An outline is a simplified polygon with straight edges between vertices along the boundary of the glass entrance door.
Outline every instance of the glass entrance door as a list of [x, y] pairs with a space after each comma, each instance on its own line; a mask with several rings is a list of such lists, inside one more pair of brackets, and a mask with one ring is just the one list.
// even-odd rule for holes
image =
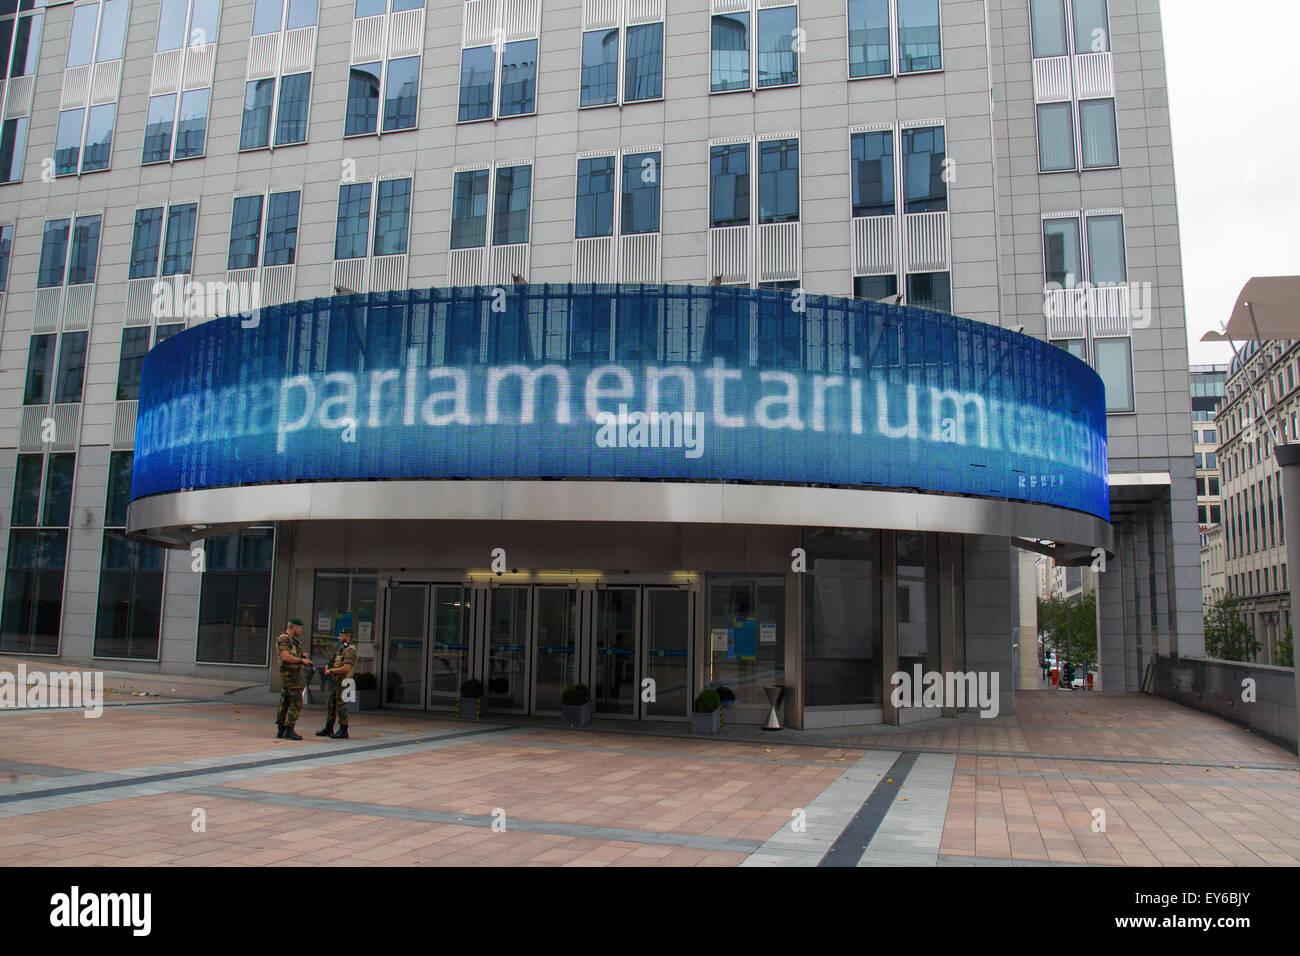
[[594, 643], [594, 713], [602, 715], [636, 718], [638, 708], [638, 689], [637, 660], [640, 587], [609, 588], [597, 591]]
[[691, 593], [677, 588], [649, 588], [645, 590], [645, 613], [643, 634], [644, 658], [642, 671], [643, 679], [653, 680], [653, 699], [642, 702], [642, 717], [687, 719], [692, 702], [690, 677]]
[[534, 596], [535, 611], [534, 638], [535, 662], [532, 712], [537, 713], [560, 713], [563, 690], [577, 683], [578, 617], [577, 609], [578, 591], [566, 587], [537, 587]]
[[424, 706], [424, 689], [426, 633], [426, 615], [429, 592], [428, 585], [407, 585], [390, 588], [385, 636], [383, 702], [385, 706], [420, 708]]
[[461, 684], [469, 677], [469, 627], [470, 613], [469, 592], [465, 587], [454, 585], [436, 585], [432, 587], [429, 691], [429, 708], [449, 708], [455, 706]]
[[525, 713], [528, 707], [529, 621], [529, 599], [531, 588], [526, 586], [503, 586], [490, 591], [486, 683], [487, 709], [499, 712]]

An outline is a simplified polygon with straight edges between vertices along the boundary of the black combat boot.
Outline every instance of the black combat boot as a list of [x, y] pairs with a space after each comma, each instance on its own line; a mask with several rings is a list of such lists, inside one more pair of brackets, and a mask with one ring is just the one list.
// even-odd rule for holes
[[332, 739], [349, 739], [348, 729], [346, 725], [342, 725], [337, 732], [330, 735]]
[[302, 740], [303, 738], [295, 732], [295, 725], [286, 725], [283, 735], [284, 739], [297, 740]]
[[277, 723], [277, 731], [276, 738], [280, 739], [284, 737], [285, 727], [283, 723]]
[[324, 728], [316, 733], [315, 736], [322, 737], [329, 737], [333, 736], [334, 721], [329, 719]]

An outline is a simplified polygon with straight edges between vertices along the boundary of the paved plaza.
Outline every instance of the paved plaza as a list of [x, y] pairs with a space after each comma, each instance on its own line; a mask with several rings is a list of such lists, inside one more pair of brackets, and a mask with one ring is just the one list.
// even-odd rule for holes
[[1061, 691], [1020, 692], [1015, 715], [811, 732], [726, 726], [718, 738], [691, 737], [687, 725], [597, 721], [582, 731], [560, 729], [557, 719], [488, 717], [478, 723], [381, 710], [354, 716], [350, 741], [317, 739], [321, 710], [305, 709], [298, 742], [274, 740], [274, 709], [263, 689], [214, 682], [110, 673], [103, 716], [87, 720], [79, 710], [0, 712], [0, 865], [327, 864], [805, 866], [958, 865], [1295, 865], [1300, 863], [1300, 798], [1296, 756], [1231, 724], [1152, 696]]

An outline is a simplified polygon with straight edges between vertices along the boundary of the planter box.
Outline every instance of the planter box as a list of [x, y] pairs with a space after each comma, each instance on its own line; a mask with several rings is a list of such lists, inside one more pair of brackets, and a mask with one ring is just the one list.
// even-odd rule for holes
[[480, 708], [481, 698], [458, 698], [456, 710], [456, 715], [458, 719], [471, 720], [478, 720], [480, 716]]
[[719, 729], [721, 721], [721, 709], [710, 713], [691, 713], [691, 730], [693, 735], [715, 735]]
[[591, 718], [591, 702], [578, 705], [562, 705], [562, 723], [565, 728], [580, 728], [586, 726]]
[[359, 711], [366, 711], [378, 709], [378, 689], [359, 689], [357, 692], [357, 701], [356, 706]]

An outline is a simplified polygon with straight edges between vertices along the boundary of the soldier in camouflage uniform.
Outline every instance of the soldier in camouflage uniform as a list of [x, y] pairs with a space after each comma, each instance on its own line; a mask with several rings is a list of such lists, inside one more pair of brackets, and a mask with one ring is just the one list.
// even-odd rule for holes
[[280, 663], [280, 675], [282, 687], [277, 715], [278, 739], [302, 740], [301, 736], [295, 732], [295, 726], [301, 709], [304, 684], [300, 670], [303, 665], [311, 666], [312, 661], [303, 655], [300, 638], [303, 628], [303, 622], [296, 618], [290, 618], [285, 631], [277, 639], [277, 650]]
[[[316, 736], [338, 739], [349, 739], [347, 702], [344, 698], [344, 680], [352, 676], [358, 653], [351, 642], [351, 629], [343, 628], [338, 635], [338, 646], [323, 673], [331, 679], [331, 691], [327, 709], [327, 718], [325, 726]], [[332, 731], [337, 717], [339, 728], [338, 732]]]

